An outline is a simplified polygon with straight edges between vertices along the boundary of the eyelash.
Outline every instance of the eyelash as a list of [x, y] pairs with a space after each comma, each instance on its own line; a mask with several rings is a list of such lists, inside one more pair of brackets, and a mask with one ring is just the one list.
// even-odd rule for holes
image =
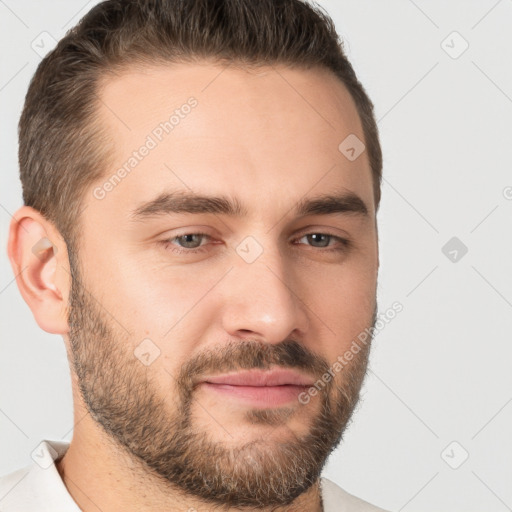
[[[200, 232], [189, 233], [185, 233], [168, 239], [166, 239], [159, 242], [163, 245], [164, 249], [179, 254], [194, 254], [204, 252], [204, 246], [200, 246], [197, 248], [190, 249], [184, 248], [178, 248], [172, 242], [179, 238], [189, 235], [194, 235], [202, 237], [211, 238], [208, 234]], [[318, 249], [324, 252], [339, 252], [346, 251], [351, 246], [351, 242], [348, 240], [340, 237], [331, 233], [318, 232], [314, 231], [315, 232], [306, 233], [294, 240], [298, 240], [312, 234], [327, 236], [338, 241], [341, 245], [341, 247], [328, 248], [318, 247], [313, 247], [313, 249]]]

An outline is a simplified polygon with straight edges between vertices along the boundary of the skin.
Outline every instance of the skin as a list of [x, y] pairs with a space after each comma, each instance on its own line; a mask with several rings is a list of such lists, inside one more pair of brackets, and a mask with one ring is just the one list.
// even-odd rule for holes
[[[372, 326], [376, 313], [376, 291], [379, 257], [371, 170], [366, 153], [350, 162], [337, 147], [351, 133], [365, 140], [354, 102], [341, 82], [324, 69], [300, 70], [279, 66], [254, 69], [205, 63], [129, 68], [104, 80], [99, 93], [98, 119], [112, 134], [114, 165], [85, 194], [79, 253], [72, 254], [54, 225], [29, 206], [18, 209], [11, 224], [8, 251], [19, 289], [42, 330], [63, 336], [70, 363], [74, 403], [74, 435], [68, 452], [56, 465], [72, 497], [84, 511], [205, 510], [322, 511], [318, 476], [330, 452], [337, 446], [356, 403], [366, 367], [368, 350], [363, 350], [305, 405], [295, 400], [281, 407], [257, 408], [194, 384], [203, 377], [241, 368], [284, 366], [318, 378], [347, 350], [359, 333]], [[168, 214], [133, 223], [129, 213], [166, 189], [235, 197], [249, 212], [240, 218], [219, 214]], [[92, 194], [144, 143], [149, 133], [192, 95], [199, 103], [135, 168], [101, 200]], [[332, 194], [333, 190], [355, 193], [366, 204], [368, 215], [344, 214], [297, 217], [293, 210], [300, 199]], [[250, 235], [263, 250], [256, 260], [249, 264], [235, 248]], [[145, 338], [160, 352], [152, 364], [144, 365], [133, 353]], [[206, 232], [209, 238], [191, 237], [203, 250], [192, 254], [180, 234]], [[332, 233], [328, 247], [305, 234]], [[34, 255], [33, 247], [45, 237], [53, 244]], [[186, 459], [200, 466], [191, 468], [175, 467]], [[350, 240], [350, 245], [343, 249], [336, 236]], [[178, 451], [181, 445], [190, 450], [188, 458]], [[209, 487], [197, 476], [203, 471]]]

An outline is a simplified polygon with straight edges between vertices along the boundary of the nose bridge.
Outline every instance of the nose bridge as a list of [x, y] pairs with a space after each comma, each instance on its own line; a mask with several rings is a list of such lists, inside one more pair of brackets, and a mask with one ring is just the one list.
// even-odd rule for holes
[[306, 318], [299, 295], [299, 283], [294, 280], [294, 276], [277, 244], [269, 242], [267, 238], [264, 246], [254, 237], [248, 236], [236, 247], [234, 257], [234, 268], [229, 277], [229, 290], [224, 307], [224, 329], [233, 336], [250, 335], [267, 342], [277, 343], [289, 337], [295, 330], [304, 331], [306, 326]]

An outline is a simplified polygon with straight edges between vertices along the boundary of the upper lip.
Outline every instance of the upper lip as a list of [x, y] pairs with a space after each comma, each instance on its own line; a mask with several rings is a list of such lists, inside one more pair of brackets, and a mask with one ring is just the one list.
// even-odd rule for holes
[[268, 371], [264, 371], [255, 369], [241, 372], [218, 375], [204, 378], [203, 382], [218, 384], [223, 384], [243, 386], [267, 386], [288, 385], [311, 386], [314, 381], [308, 376], [289, 369], [277, 369]]

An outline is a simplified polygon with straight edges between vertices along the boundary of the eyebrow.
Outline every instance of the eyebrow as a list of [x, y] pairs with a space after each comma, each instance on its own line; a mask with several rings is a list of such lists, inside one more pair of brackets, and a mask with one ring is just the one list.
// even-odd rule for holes
[[[134, 222], [144, 221], [150, 218], [163, 216], [169, 214], [206, 214], [225, 215], [233, 217], [243, 217], [248, 215], [248, 211], [237, 198], [232, 198], [225, 196], [209, 196], [186, 192], [163, 192], [153, 199], [143, 203], [131, 211], [129, 215], [130, 220]], [[318, 196], [311, 198], [301, 198], [294, 207], [296, 217], [301, 217], [313, 215], [323, 215], [342, 214], [357, 215], [363, 217], [369, 217], [368, 208], [362, 199], [351, 191]]]

